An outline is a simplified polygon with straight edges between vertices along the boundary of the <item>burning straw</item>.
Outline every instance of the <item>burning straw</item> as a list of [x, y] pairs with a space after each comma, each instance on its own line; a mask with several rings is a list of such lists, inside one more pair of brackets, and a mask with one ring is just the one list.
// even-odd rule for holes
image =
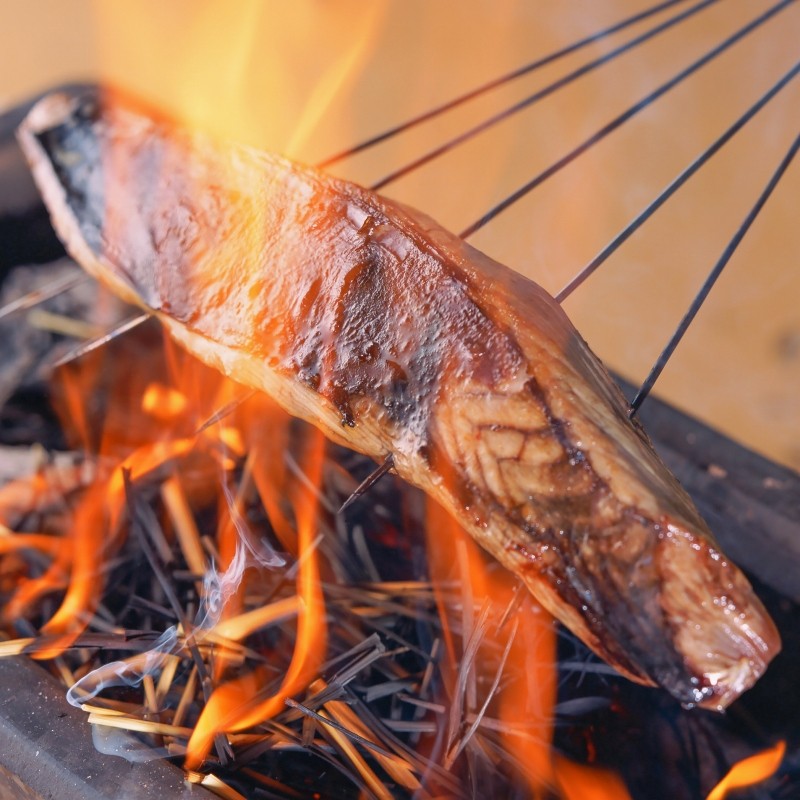
[[[618, 775], [556, 756], [552, 743], [557, 684], [555, 638], [552, 622], [510, 578], [485, 558], [447, 515], [393, 478], [385, 478], [342, 514], [337, 512], [372, 468], [358, 456], [325, 444], [314, 430], [288, 418], [265, 398], [247, 394], [167, 344], [163, 360], [146, 329], [61, 369], [55, 392], [66, 432], [84, 451], [82, 463], [50, 468], [0, 489], [0, 509], [7, 527], [0, 528], [0, 577], [7, 641], [0, 642], [0, 655], [28, 654], [47, 663], [69, 688], [68, 698], [86, 712], [98, 749], [134, 760], [173, 758], [184, 764], [189, 779], [228, 799], [249, 796], [256, 788], [271, 797], [302, 797], [310, 782], [321, 795], [344, 782], [369, 797], [466, 796], [477, 790], [508, 793], [511, 786], [527, 785], [531, 795], [572, 797], [590, 785], [596, 798], [625, 798], [628, 792]], [[118, 367], [129, 362], [113, 348], [144, 347], [151, 368], [148, 377]], [[102, 426], [84, 402], [91, 395], [107, 411]]]

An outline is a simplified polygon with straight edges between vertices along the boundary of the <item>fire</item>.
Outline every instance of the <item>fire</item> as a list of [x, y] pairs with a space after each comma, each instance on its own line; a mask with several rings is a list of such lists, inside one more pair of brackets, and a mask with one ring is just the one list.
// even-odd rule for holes
[[142, 398], [142, 409], [149, 414], [164, 421], [168, 421], [177, 418], [186, 411], [188, 400], [181, 392], [157, 383], [152, 383], [147, 388]]
[[[461, 624], [465, 632], [472, 631], [472, 642], [484, 624], [492, 633], [489, 638], [505, 645], [505, 658], [501, 664], [506, 684], [498, 694], [494, 707], [503, 725], [504, 737], [509, 752], [524, 769], [524, 777], [534, 798], [552, 797], [554, 793], [567, 800], [627, 800], [630, 796], [621, 778], [610, 770], [579, 764], [553, 752], [552, 729], [557, 689], [556, 640], [554, 622], [506, 572], [492, 565], [469, 536], [437, 506], [431, 504], [428, 513], [429, 552], [435, 584], [443, 584], [452, 578], [455, 564], [464, 595]], [[496, 686], [496, 676], [486, 674], [480, 660], [466, 662], [470, 646], [466, 643], [462, 654], [456, 652], [455, 636], [447, 621], [450, 615], [441, 605], [451, 667], [467, 663], [468, 673], [449, 672], [450, 694], [464, 705], [464, 719], [477, 710], [476, 686], [481, 683]], [[450, 751], [450, 763], [463, 740]], [[485, 610], [478, 621], [474, 615], [477, 608]]]
[[770, 748], [747, 758], [735, 764], [725, 776], [709, 794], [705, 800], [724, 800], [732, 790], [750, 786], [764, 781], [778, 770], [785, 754], [786, 746], [785, 741], [780, 741]]
[[[75, 424], [69, 429], [90, 458], [102, 464], [72, 514], [66, 540], [38, 533], [0, 536], [0, 553], [33, 548], [51, 561], [41, 577], [22, 580], [10, 607], [20, 612], [31, 609], [43, 595], [64, 589], [63, 601], [41, 626], [40, 637], [18, 643], [40, 660], [64, 654], [84, 635], [101, 603], [111, 562], [127, 545], [132, 520], [140, 516], [139, 486], [155, 485], [168, 522], [161, 531], [148, 531], [157, 561], [167, 565], [178, 551], [191, 574], [201, 605], [194, 618], [184, 615], [148, 650], [80, 675], [69, 696], [90, 713], [90, 722], [172, 740], [189, 771], [202, 769], [225, 742], [261, 741], [263, 726], [297, 705], [295, 698], [331, 692], [323, 665], [328, 657], [329, 627], [341, 613], [326, 594], [332, 568], [321, 555], [326, 446], [319, 433], [306, 433], [296, 463], [286, 459], [293, 438], [284, 414], [264, 398], [252, 396], [210, 427], [201, 426], [217, 409], [229, 407], [242, 390], [164, 341], [165, 374], [137, 376], [124, 359], [91, 357], [63, 371], [60, 380], [63, 418]], [[443, 678], [447, 733], [440, 767], [452, 771], [484, 734], [484, 726], [495, 728], [513, 763], [521, 764], [532, 797], [628, 797], [620, 778], [603, 769], [580, 765], [553, 752], [552, 728], [557, 685], [555, 635], [552, 621], [510, 576], [487, 558], [447, 513], [433, 503], [427, 507], [428, 551], [431, 585], [442, 628], [442, 656], [436, 668]], [[356, 711], [334, 697], [315, 710], [320, 723], [343, 726], [378, 749], [364, 753], [336, 728], [330, 728], [331, 742], [378, 796], [391, 796], [369, 759], [372, 755], [391, 778], [414, 792], [427, 784], [424, 771], [386, 748]], [[193, 670], [175, 711], [161, 711], [180, 662], [193, 652], [206, 665]], [[142, 684], [144, 718], [105, 696], [114, 686]], [[295, 589], [254, 606], [248, 598], [277, 573]], [[110, 392], [102, 433], [80, 399], [93, 391]], [[254, 502], [260, 504], [281, 551], [266, 543], [247, 519]], [[212, 508], [217, 522], [212, 541], [197, 522], [200, 508]], [[278, 629], [294, 634], [280, 636], [280, 652], [258, 640], [258, 633]], [[98, 389], [98, 366], [119, 365], [113, 380]], [[361, 602], [346, 611], [369, 619], [382, 611]], [[193, 694], [205, 685], [206, 695], [196, 712], [191, 711]], [[127, 426], [117, 416], [128, 414]]]
[[[82, 497], [76, 509], [70, 533], [70, 546], [59, 549], [50, 566], [41, 577], [22, 582], [7, 605], [6, 614], [17, 617], [44, 596], [66, 586], [66, 591], [59, 607], [42, 628], [42, 634], [49, 638], [50, 644], [33, 654], [35, 658], [46, 659], [53, 658], [70, 646], [85, 629], [96, 609], [105, 581], [103, 564], [121, 544], [118, 530], [125, 507], [124, 477], [126, 473], [136, 480], [197, 448], [202, 450], [208, 443], [208, 436], [198, 440], [179, 437], [161, 441], [149, 441], [147, 437], [157, 430], [159, 438], [176, 433], [166, 422], [182, 423], [180, 412], [186, 410], [188, 402], [183, 394], [176, 389], [151, 384], [142, 392], [140, 410], [128, 419], [119, 419], [132, 410], [124, 387], [111, 387], [109, 405], [112, 412], [107, 419], [97, 454], [93, 455], [93, 431], [79, 398], [99, 389], [96, 383], [96, 364], [92, 358], [72, 374], [67, 373], [63, 379], [63, 418], [73, 421], [68, 427], [90, 457], [111, 461], [127, 448], [130, 452], [114, 467], [104, 472]], [[142, 424], [139, 440], [128, 428]], [[147, 423], [152, 417], [163, 427], [150, 428]]]
[[[325, 654], [326, 644], [325, 608], [320, 586], [319, 568], [315, 551], [315, 522], [317, 509], [313, 489], [306, 489], [298, 498], [296, 506], [298, 541], [298, 569], [296, 610], [298, 621], [294, 653], [285, 676], [277, 692], [261, 701], [257, 700], [266, 679], [263, 671], [255, 671], [223, 685], [215, 690], [199, 719], [188, 745], [186, 763], [187, 769], [196, 769], [201, 765], [212, 745], [215, 736], [222, 732], [235, 732], [251, 728], [268, 719], [284, 708], [286, 699], [304, 689], [316, 675]], [[317, 434], [310, 453], [307, 474], [313, 485], [319, 484], [324, 446], [321, 435]]]
[[[324, 113], [333, 101], [348, 93], [377, 40], [376, 32], [385, 11], [381, 3], [325, 6], [243, 0], [233, 12], [227, 3], [211, 0], [183, 1], [167, 5], [151, 0], [133, 4], [117, 4], [98, 1], [93, 4], [98, 28], [104, 34], [98, 38], [100, 65], [106, 80], [148, 99], [198, 128], [221, 138], [232, 139], [291, 156], [301, 154], [310, 139], [324, 126], [329, 147], [332, 136], [345, 142], [355, 134], [347, 130], [333, 131], [322, 123]], [[297, 41], [315, 41], [313, 50], [296, 47]], [[180, 31], [179, 37], [166, 33]]]
[[[326, 654], [325, 611], [316, 546], [317, 486], [325, 449], [318, 437], [301, 469], [312, 488], [295, 490], [290, 511], [283, 502], [287, 476], [283, 467], [286, 421], [261, 399], [250, 409], [198, 433], [199, 424], [236, 395], [234, 385], [168, 347], [169, 379], [150, 380], [144, 387], [135, 378], [127, 397], [113, 396], [100, 440], [81, 403], [93, 391], [99, 373], [90, 368], [64, 383], [64, 418], [85, 449], [110, 462], [110, 470], [83, 499], [74, 521], [73, 544], [44, 576], [34, 581], [14, 608], [67, 584], [61, 608], [44, 624], [43, 632], [57, 638], [36, 656], [50, 659], [75, 643], [95, 613], [104, 584], [103, 563], [124, 545], [124, 518], [136, 514], [128, 489], [160, 469], [164, 474], [161, 495], [187, 566], [195, 573], [203, 607], [195, 624], [181, 619], [183, 647], [216, 645], [207, 680], [213, 684], [187, 746], [187, 766], [199, 767], [217, 736], [255, 727], [284, 709], [286, 699], [308, 688]], [[337, 42], [333, 67], [305, 80], [300, 108], [283, 77], [294, 74], [279, 63], [284, 36], [259, 0], [248, 0], [233, 15], [222, 2], [194, 2], [186, 19], [191, 31], [179, 43], [159, 37], [165, 19], [176, 11], [151, 2], [120, 11], [111, 4], [97, 4], [102, 48], [109, 44], [104, 68], [113, 83], [152, 99], [188, 124], [215, 135], [289, 152], [301, 146], [336, 93], [344, 90], [374, 38], [371, 32], [379, 17], [377, 5], [349, 18], [319, 12], [309, 16], [300, 8], [274, 7], [282, 25], [325, 25], [327, 42]], [[245, 610], [247, 588], [262, 577], [261, 570], [282, 567], [282, 556], [263, 552], [264, 545], [248, 527], [245, 509], [254, 491], [262, 502], [281, 547], [297, 561], [296, 598], [284, 598], [259, 609]], [[294, 650], [281, 685], [261, 700], [255, 688], [269, 683], [262, 666], [243, 671], [241, 651], [232, 645], [258, 628], [285, 619], [285, 612], [297, 619]], [[215, 501], [218, 522], [213, 544], [203, 540], [196, 523], [192, 495], [181, 465], [198, 460], [204, 465], [194, 493]], [[241, 218], [240, 232], [255, 252], [262, 246], [257, 210], [249, 219]], [[260, 56], [262, 69], [254, 70], [253, 58], [267, 31], [277, 44]], [[108, 214], [104, 225], [123, 230], [127, 222], [122, 200], [119, 215]], [[168, 529], [156, 544], [163, 561], [170, 559]], [[143, 61], [139, 58], [141, 42], [165, 51]], [[237, 488], [229, 487], [229, 475], [245, 460]], [[108, 174], [130, 170], [130, 164], [114, 163]], [[124, 408], [130, 416], [123, 424], [116, 422]], [[133, 396], [142, 398], [138, 409], [129, 407]], [[209, 49], [226, 51], [209, 61]], [[109, 194], [119, 191], [112, 181], [105, 188]], [[211, 242], [206, 256], [214, 260]], [[330, 36], [332, 26], [342, 35]]]
[[[149, 532], [158, 574], [180, 554], [200, 605], [192, 615], [181, 608], [178, 620], [145, 652], [73, 676], [72, 700], [87, 710], [91, 724], [140, 732], [168, 744], [169, 755], [184, 755], [187, 770], [207, 769], [227, 748], [266, 743], [272, 735], [283, 746], [288, 711], [310, 715], [331, 745], [378, 797], [391, 796], [374, 764], [411, 792], [458, 772], [466, 754], [481, 751], [488, 731], [497, 731], [498, 763], [536, 798], [624, 800], [630, 796], [621, 776], [593, 764], [580, 764], [554, 751], [553, 731], [558, 685], [555, 630], [552, 620], [508, 574], [489, 560], [441, 507], [429, 503], [426, 513], [428, 566], [432, 597], [441, 627], [441, 644], [428, 669], [441, 677], [441, 695], [420, 702], [443, 707], [443, 750], [433, 753], [432, 737], [420, 739], [418, 758], [434, 758], [439, 772], [391, 751], [356, 710], [332, 693], [328, 646], [340, 618], [379, 619], [384, 613], [374, 587], [356, 588], [358, 600], [345, 607], [334, 601], [346, 585], [335, 577], [324, 551], [321, 519], [330, 512], [324, 494], [326, 446], [318, 432], [306, 433], [296, 461], [286, 458], [295, 437], [283, 412], [258, 395], [236, 404], [243, 390], [163, 341], [165, 370], [129, 370], [130, 359], [92, 356], [62, 371], [59, 380], [60, 411], [72, 438], [98, 466], [73, 511], [64, 538], [40, 532], [13, 533], [0, 528], [0, 554], [5, 558], [33, 550], [48, 563], [40, 575], [21, 576], [6, 606], [6, 618], [32, 613], [45, 596], [63, 591], [60, 603], [40, 625], [39, 635], [4, 644], [1, 653], [27, 651], [40, 660], [63, 655], [85, 635], [101, 605], [113, 560], [129, 543], [131, 522], [142, 517], [137, 493], [148, 491], [162, 504]], [[740, 763], [708, 798], [718, 800], [731, 788], [763, 779], [778, 767], [783, 747]], [[105, 697], [110, 688], [142, 684], [142, 706]], [[165, 701], [180, 665], [195, 661], [177, 700]], [[270, 543], [247, 519], [254, 506], [262, 509], [274, 541]], [[86, 399], [96, 393], [107, 412], [102, 427], [90, 413]], [[277, 575], [281, 591], [254, 604], [251, 598]], [[200, 525], [199, 516], [213, 509], [214, 525]], [[222, 420], [213, 416], [222, 407], [231, 410]], [[280, 630], [274, 641], [258, 634]]]

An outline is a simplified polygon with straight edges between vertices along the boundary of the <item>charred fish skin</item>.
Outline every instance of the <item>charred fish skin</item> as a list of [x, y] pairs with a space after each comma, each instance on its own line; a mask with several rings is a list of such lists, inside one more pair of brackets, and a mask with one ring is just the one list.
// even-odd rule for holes
[[619, 671], [637, 681], [662, 685], [684, 704], [724, 708], [759, 677], [780, 647], [778, 632], [744, 577], [720, 552], [689, 498], [657, 457], [641, 428], [628, 422], [623, 396], [556, 302], [539, 287], [461, 241], [425, 215], [351, 184], [269, 154], [209, 140], [118, 96], [95, 91], [75, 96], [54, 95], [39, 103], [20, 130], [20, 138], [59, 234], [77, 261], [120, 294], [156, 313], [174, 338], [200, 358], [243, 383], [271, 394], [286, 410], [317, 425], [328, 437], [381, 461], [391, 453], [397, 472], [443, 505], [495, 557], [520, 577], [542, 604]]

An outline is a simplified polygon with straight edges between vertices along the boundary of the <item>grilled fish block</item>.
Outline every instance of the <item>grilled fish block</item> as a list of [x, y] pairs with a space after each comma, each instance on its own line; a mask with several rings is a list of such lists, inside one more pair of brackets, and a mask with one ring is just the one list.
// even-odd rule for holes
[[555, 301], [541, 288], [461, 241], [423, 214], [361, 188], [268, 153], [212, 141], [118, 95], [91, 90], [77, 96], [51, 95], [38, 103], [18, 133], [59, 235], [82, 267], [125, 298], [155, 313], [173, 337], [193, 354], [243, 384], [268, 393], [290, 413], [311, 422], [333, 440], [382, 461], [391, 453], [397, 473], [441, 503], [495, 558], [521, 578], [537, 599], [599, 655], [634, 681], [663, 686], [684, 704], [723, 708], [757, 680], [780, 647], [778, 632], [742, 573], [721, 553], [689, 498], [656, 455], [642, 429], [628, 421], [624, 397]]

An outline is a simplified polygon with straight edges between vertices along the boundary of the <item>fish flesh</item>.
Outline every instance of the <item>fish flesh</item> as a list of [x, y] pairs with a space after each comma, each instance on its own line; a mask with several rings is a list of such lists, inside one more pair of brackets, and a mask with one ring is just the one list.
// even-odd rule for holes
[[57, 230], [70, 253], [86, 270], [124, 298], [152, 312], [176, 340], [198, 358], [241, 383], [271, 395], [287, 411], [314, 424], [332, 440], [382, 461], [391, 455], [396, 473], [443, 505], [484, 548], [523, 581], [539, 602], [617, 670], [638, 682], [662, 686], [684, 704], [723, 709], [757, 680], [781, 646], [776, 628], [743, 574], [721, 552], [687, 494], [659, 459], [639, 424], [629, 420], [623, 395], [556, 302], [542, 288], [475, 249], [420, 212], [345, 181], [269, 153], [210, 139], [123, 95], [95, 87], [71, 94], [52, 94], [37, 103], [19, 130], [19, 138]]

